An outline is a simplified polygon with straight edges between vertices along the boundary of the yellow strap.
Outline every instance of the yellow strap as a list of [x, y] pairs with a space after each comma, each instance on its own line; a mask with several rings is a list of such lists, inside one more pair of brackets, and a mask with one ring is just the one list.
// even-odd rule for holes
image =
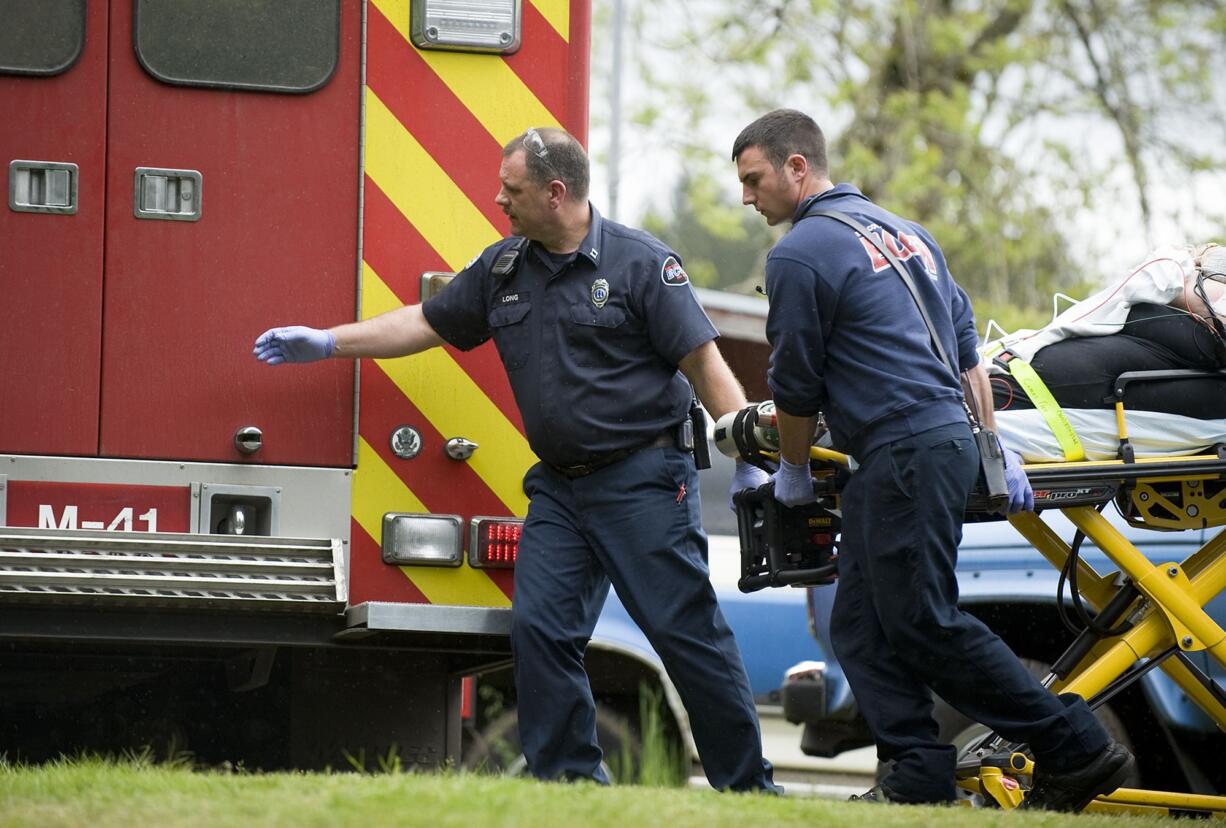
[[1128, 439], [1126, 427], [1125, 414], [1125, 409], [1122, 400], [1118, 400], [1115, 405], [1118, 435], [1122, 442]]
[[1040, 412], [1063, 452], [1068, 463], [1085, 459], [1085, 453], [1082, 445], [1067, 417], [1053, 396], [1032, 366], [1022, 359], [1015, 357], [1007, 363], [1011, 374], [1025, 392], [1036, 409]]

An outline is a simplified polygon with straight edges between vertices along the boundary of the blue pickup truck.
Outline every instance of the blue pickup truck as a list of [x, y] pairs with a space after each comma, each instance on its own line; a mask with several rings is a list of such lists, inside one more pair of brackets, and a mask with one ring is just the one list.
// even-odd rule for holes
[[[1037, 675], [1043, 675], [1073, 638], [1059, 619], [1056, 603], [1058, 572], [1006, 522], [967, 524], [959, 551], [958, 574], [960, 605], [994, 629]], [[1226, 789], [1226, 776], [1219, 760], [1226, 747], [1226, 736], [1161, 670], [1153, 670], [1097, 713], [1113, 736], [1131, 746], [1138, 758], [1140, 778], [1130, 783], [1156, 789], [1219, 793]], [[808, 588], [811, 624], [826, 656], [820, 665], [799, 665], [788, 673], [784, 689], [784, 716], [803, 727], [802, 750], [810, 756], [833, 756], [872, 742], [829, 641], [829, 621], [837, 585]], [[1126, 527], [1123, 534], [1154, 562], [1180, 562], [1206, 540], [1199, 531], [1165, 533]], [[984, 730], [938, 699], [936, 713], [943, 737], [961, 746]], [[1100, 573], [1110, 573], [1115, 566], [1087, 541], [1080, 554]], [[1075, 530], [1062, 516], [1046, 513], [1043, 519], [1067, 541]], [[1205, 653], [1195, 653], [1196, 664], [1220, 684], [1224, 674]], [[1207, 607], [1220, 624], [1226, 617], [1226, 596], [1218, 596]]]

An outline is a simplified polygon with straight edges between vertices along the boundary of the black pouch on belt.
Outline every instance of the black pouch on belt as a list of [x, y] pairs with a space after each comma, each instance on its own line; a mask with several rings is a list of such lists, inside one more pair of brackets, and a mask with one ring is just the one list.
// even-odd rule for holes
[[695, 397], [692, 403], [689, 413], [689, 422], [692, 426], [693, 444], [693, 450], [696, 468], [700, 471], [711, 467], [706, 415]]

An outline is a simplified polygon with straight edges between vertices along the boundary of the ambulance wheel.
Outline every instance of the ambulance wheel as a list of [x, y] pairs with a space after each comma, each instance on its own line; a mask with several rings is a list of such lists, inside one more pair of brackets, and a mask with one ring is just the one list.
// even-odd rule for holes
[[[526, 761], [520, 749], [517, 712], [513, 709], [504, 712], [476, 734], [468, 754], [463, 760], [464, 767], [480, 772], [518, 776], [527, 774]], [[604, 754], [602, 766], [613, 783], [628, 783], [635, 779], [642, 756], [641, 744], [626, 718], [616, 711], [599, 704], [596, 711], [597, 740]]]

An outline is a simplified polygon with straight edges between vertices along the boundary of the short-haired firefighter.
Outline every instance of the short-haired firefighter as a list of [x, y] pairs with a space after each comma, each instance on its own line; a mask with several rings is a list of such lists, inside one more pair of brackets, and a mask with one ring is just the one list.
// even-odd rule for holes
[[[968, 420], [959, 373], [966, 372], [980, 423], [993, 424], [989, 383], [978, 358], [971, 302], [950, 276], [941, 251], [926, 230], [875, 205], [849, 184], [834, 185], [828, 177], [824, 136], [814, 120], [795, 110], [776, 110], [742, 130], [732, 149], [746, 204], [755, 207], [771, 225], [790, 222], [792, 226], [770, 252], [766, 263], [767, 333], [772, 349], [768, 379], [778, 418], [783, 463], [775, 476], [775, 498], [790, 506], [814, 500], [808, 457], [818, 413], [822, 411], [837, 446], [860, 462], [842, 493], [843, 522], [837, 594], [832, 614], [832, 641], [858, 704], [876, 740], [879, 759], [893, 766], [880, 783], [858, 799], [877, 802], [934, 803], [955, 799], [955, 748], [938, 740], [932, 693], [1010, 740], [1030, 744], [1036, 760], [1035, 782], [1022, 807], [1080, 811], [1093, 797], [1118, 788], [1134, 762], [1127, 749], [1111, 740], [1081, 697], [1047, 691], [993, 632], [957, 607], [956, 556], [967, 501], [978, 475], [979, 454]], [[1032, 507], [1033, 497], [1018, 457], [1008, 451], [1006, 466], [1011, 511]], [[916, 287], [916, 297], [882, 251], [827, 210], [848, 216], [889, 249]], [[931, 330], [919, 311], [921, 300], [931, 318]]]

